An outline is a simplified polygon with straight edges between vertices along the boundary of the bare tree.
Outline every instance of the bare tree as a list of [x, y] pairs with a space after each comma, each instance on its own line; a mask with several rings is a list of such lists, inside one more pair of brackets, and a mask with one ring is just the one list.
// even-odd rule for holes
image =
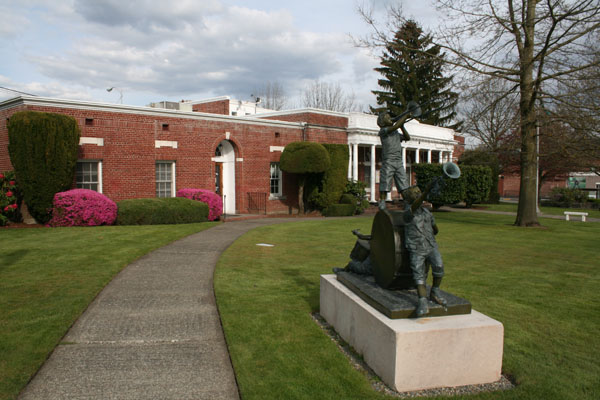
[[347, 94], [341, 87], [340, 83], [329, 83], [316, 80], [307, 85], [303, 92], [303, 103], [304, 107], [309, 107], [342, 112], [346, 112], [354, 110], [355, 106], [355, 94], [352, 92]]
[[[541, 104], [551, 110], [567, 100], [560, 87], [599, 64], [594, 40], [600, 27], [600, 5], [598, 0], [509, 0], [502, 2], [487, 0], [436, 0], [437, 7], [446, 17], [446, 21], [434, 35], [434, 42], [447, 51], [447, 62], [469, 73], [479, 76], [497, 77], [511, 84], [519, 92], [520, 160], [521, 180], [518, 211], [515, 226], [539, 226], [536, 210], [536, 136], [537, 110]], [[359, 9], [367, 23], [373, 27], [373, 35], [360, 41], [359, 45], [380, 46], [387, 42], [387, 32], [376, 25], [371, 13]], [[393, 18], [403, 22], [402, 9], [390, 9]]]
[[276, 81], [272, 82], [268, 81], [259, 88], [255, 89], [254, 92], [261, 100], [261, 106], [267, 109], [275, 110], [279, 110], [283, 109], [286, 105], [287, 101], [287, 97], [285, 91], [283, 87], [280, 83]]
[[460, 114], [464, 121], [463, 132], [477, 139], [486, 150], [497, 154], [500, 150], [503, 139], [518, 129], [519, 122], [518, 101], [518, 95], [515, 91], [509, 92], [505, 81], [494, 78], [486, 78], [481, 82], [466, 90], [463, 96]]

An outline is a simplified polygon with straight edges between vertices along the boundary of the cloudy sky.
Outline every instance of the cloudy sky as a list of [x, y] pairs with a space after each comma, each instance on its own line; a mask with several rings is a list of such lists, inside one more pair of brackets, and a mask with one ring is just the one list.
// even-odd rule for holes
[[227, 95], [243, 100], [250, 100], [250, 95], [268, 82], [277, 82], [284, 88], [291, 103], [297, 103], [304, 87], [313, 80], [340, 84], [344, 90], [355, 94], [357, 103], [365, 107], [375, 102], [370, 90], [375, 89], [378, 76], [372, 69], [378, 65], [378, 59], [367, 51], [353, 46], [350, 36], [363, 36], [370, 31], [355, 10], [360, 3], [369, 5], [381, 13], [387, 4], [402, 4], [405, 13], [426, 26], [435, 23], [434, 11], [424, 1], [404, 0], [255, 0], [251, 1], [231, 0], [54, 0], [0, 0], [0, 101], [15, 96], [8, 88], [34, 95], [115, 103], [119, 101], [119, 91], [106, 92], [107, 87], [117, 87], [122, 94], [124, 104], [141, 105], [164, 100], [198, 99]]

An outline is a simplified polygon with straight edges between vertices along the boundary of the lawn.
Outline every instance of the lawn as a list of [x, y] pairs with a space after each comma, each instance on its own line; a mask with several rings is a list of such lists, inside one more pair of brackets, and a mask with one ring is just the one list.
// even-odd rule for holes
[[13, 399], [39, 368], [70, 327], [107, 283], [125, 266], [141, 256], [175, 240], [211, 227], [214, 223], [200, 224], [70, 228], [0, 229], [0, 399]]
[[[482, 394], [465, 397], [471, 399], [600, 399], [600, 342], [598, 331], [600, 324], [600, 305], [598, 248], [600, 243], [600, 224], [543, 219], [544, 228], [520, 228], [512, 226], [515, 217], [489, 214], [438, 212], [436, 216], [440, 230], [438, 241], [446, 266], [444, 289], [470, 300], [474, 308], [503, 323], [505, 330], [503, 372], [517, 382], [517, 388], [508, 391]], [[362, 218], [310, 221], [259, 228], [246, 234], [232, 245], [220, 259], [215, 274], [215, 292], [242, 399], [381, 399], [387, 396], [373, 390], [367, 378], [353, 367], [311, 318], [311, 313], [319, 311], [319, 276], [346, 264], [354, 242], [351, 230], [357, 228], [370, 233], [371, 218]], [[273, 247], [256, 246], [259, 242], [273, 244]]]
[[[596, 209], [563, 208], [559, 207], [554, 207], [542, 206], [539, 211], [543, 214], [564, 216], [564, 211], [587, 212], [589, 218], [600, 218], [600, 210]], [[483, 208], [490, 211], [517, 212], [517, 203], [510, 203], [502, 202], [498, 204], [479, 204], [475, 206], [479, 209]], [[575, 219], [578, 220], [576, 216]]]

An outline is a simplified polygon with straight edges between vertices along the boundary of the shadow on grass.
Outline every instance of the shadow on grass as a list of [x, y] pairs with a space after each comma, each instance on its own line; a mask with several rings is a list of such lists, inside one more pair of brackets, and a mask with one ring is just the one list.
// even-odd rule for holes
[[298, 289], [300, 296], [309, 306], [312, 312], [318, 312], [320, 307], [319, 302], [320, 281], [315, 282], [314, 279], [309, 279], [300, 270], [292, 268], [282, 268], [281, 271], [288, 276]]
[[7, 253], [0, 258], [0, 270], [15, 264], [26, 255], [29, 253], [29, 249], [20, 249], [15, 251]]

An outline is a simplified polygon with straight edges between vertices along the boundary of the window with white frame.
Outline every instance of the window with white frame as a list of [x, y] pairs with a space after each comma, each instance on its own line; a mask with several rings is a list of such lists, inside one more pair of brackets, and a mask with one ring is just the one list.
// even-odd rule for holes
[[270, 165], [270, 198], [282, 197], [282, 173], [278, 162], [272, 162]]
[[156, 164], [156, 197], [175, 197], [175, 162], [169, 161], [157, 161]]
[[90, 189], [102, 193], [102, 162], [100, 161], [87, 160], [77, 161], [76, 168], [76, 187], [80, 189]]

